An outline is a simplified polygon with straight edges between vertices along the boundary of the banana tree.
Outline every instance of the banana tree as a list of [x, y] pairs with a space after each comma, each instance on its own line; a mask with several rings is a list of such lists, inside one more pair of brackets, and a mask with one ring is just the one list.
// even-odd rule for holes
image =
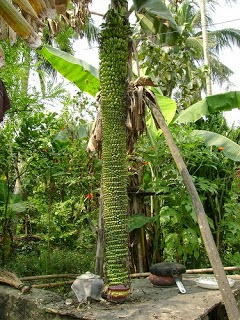
[[[126, 183], [127, 170], [126, 165], [126, 133], [125, 126], [127, 103], [127, 89], [128, 61], [130, 54], [130, 41], [129, 25], [125, 15], [127, 1], [112, 1], [112, 8], [106, 16], [106, 20], [100, 36], [100, 55], [101, 61], [100, 68], [101, 98], [101, 103], [103, 115], [103, 139], [110, 144], [103, 146], [103, 195], [105, 204], [103, 209], [105, 221], [106, 233], [107, 253], [106, 257], [108, 290], [107, 292], [109, 300], [119, 301], [123, 301], [128, 294], [130, 289], [129, 276], [129, 270], [127, 254], [127, 240], [123, 238], [127, 233], [127, 217], [122, 208], [126, 207], [127, 200]], [[147, 9], [146, 2], [156, 4], [157, 1], [140, 1], [140, 7], [143, 11]], [[121, 238], [118, 245], [116, 236], [112, 233], [116, 233]], [[152, 13], [156, 16], [156, 5]], [[122, 174], [122, 180], [119, 182], [119, 174]], [[118, 227], [121, 231], [120, 233], [116, 232]], [[113, 47], [109, 47], [111, 43]]]
[[[101, 96], [100, 100], [102, 113], [102, 181], [103, 203], [103, 216], [105, 233], [106, 249], [106, 282], [108, 287], [107, 294], [109, 300], [120, 302], [124, 300], [130, 291], [130, 281], [129, 277], [130, 271], [128, 247], [128, 218], [127, 214], [128, 200], [127, 189], [128, 177], [126, 152], [127, 148], [127, 143], [126, 128], [128, 103], [128, 86], [129, 64], [131, 61], [131, 34], [129, 22], [127, 18], [127, 1], [112, 1], [112, 8], [106, 13], [105, 20], [100, 35], [100, 78]], [[146, 3], [151, 2], [153, 10], [147, 10], [151, 20], [151, 14], [156, 15], [157, 8], [156, 1], [142, 1], [137, 11], [146, 11]]]
[[[89, 94], [96, 94], [95, 90], [99, 90], [100, 84], [98, 77], [98, 70], [78, 59], [64, 52], [55, 49], [49, 46], [45, 46], [41, 51], [43, 55], [51, 64], [58, 71], [69, 80], [77, 85], [80, 89]], [[137, 85], [144, 80], [144, 78], [135, 80], [133, 80], [129, 83], [128, 90], [129, 100], [130, 102], [127, 109], [127, 138], [127, 147], [128, 153], [130, 153], [136, 140], [136, 132], [141, 131], [141, 123], [145, 122], [143, 110], [145, 109], [144, 102], [145, 88]], [[159, 104], [162, 106], [162, 111], [167, 122], [170, 123], [175, 115], [176, 109], [176, 102], [168, 97], [164, 97], [159, 90], [155, 88], [154, 90]], [[98, 147], [102, 145], [102, 131], [101, 120], [102, 116], [99, 113], [95, 122], [95, 126], [90, 137], [88, 145], [88, 150], [91, 151], [95, 150], [101, 152]], [[140, 245], [136, 245], [130, 249], [136, 253], [131, 255], [132, 260], [134, 255], [139, 260], [139, 257], [146, 257], [145, 249], [142, 244], [146, 242], [145, 237], [137, 222], [138, 227], [131, 233], [130, 237], [135, 237], [139, 234], [138, 238], [141, 237]], [[99, 228], [97, 252], [96, 257], [96, 271], [98, 274], [102, 274], [102, 258], [104, 255], [102, 251], [103, 245], [101, 226], [102, 223], [100, 218], [99, 223]], [[139, 215], [133, 214], [131, 221], [138, 219]], [[141, 265], [139, 261], [134, 261], [131, 265]], [[137, 212], [141, 212], [143, 211], [139, 208], [134, 211]], [[144, 265], [146, 266], [147, 262], [144, 258]], [[129, 205], [134, 199], [130, 198]], [[128, 179], [130, 185], [131, 176]], [[89, 81], [84, 81], [87, 77]], [[129, 186], [127, 191], [131, 191]], [[149, 114], [149, 122], [151, 118]], [[131, 204], [129, 209], [131, 212]], [[129, 227], [131, 231], [133, 227]]]
[[[60, 53], [60, 59], [56, 59], [58, 54], [55, 50], [48, 47], [45, 47], [42, 52], [47, 59], [61, 72], [62, 68], [64, 70], [63, 72], [66, 77], [70, 80], [75, 81], [74, 78], [75, 77], [73, 73], [71, 74], [67, 71], [65, 70], [69, 70], [66, 67], [69, 62], [68, 56], [66, 54]], [[80, 61], [70, 59], [72, 64], [75, 64], [74, 69], [76, 69], [76, 63]], [[117, 293], [111, 290], [110, 291], [112, 296], [116, 295]], [[97, 77], [94, 78], [95, 84], [99, 84], [97, 82]], [[82, 74], [84, 71], [84, 70], [78, 67], [80, 69], [78, 69]], [[79, 85], [81, 86], [85, 85], [82, 81]], [[126, 291], [127, 293], [127, 288], [125, 285], [125, 288], [123, 287]], [[161, 109], [163, 104], [160, 101]], [[90, 68], [88, 68], [89, 70], [90, 72]], [[111, 284], [110, 287], [111, 288], [112, 288]], [[120, 284], [119, 284], [120, 286], [122, 285]], [[226, 150], [227, 152], [227, 147]], [[121, 281], [123, 280], [122, 278]], [[126, 281], [125, 284], [127, 283]], [[115, 287], [114, 285], [113, 288]], [[60, 60], [60, 64], [59, 62]]]
[[[93, 80], [95, 88], [99, 88], [98, 72], [90, 66], [84, 65], [84, 69], [82, 63], [82, 62], [76, 59], [65, 53], [57, 51], [54, 49], [49, 47], [45, 47], [43, 51], [48, 60], [57, 67], [60, 72], [62, 68], [62, 73], [66, 72], [64, 75], [74, 82], [77, 81], [78, 74], [84, 76], [88, 70], [90, 72], [92, 69], [91, 75], [94, 76], [91, 81], [87, 81], [85, 82], [90, 84], [90, 88], [84, 88], [87, 92], [91, 93], [91, 83]], [[239, 92], [232, 92], [227, 94], [208, 97], [197, 104], [191, 107], [188, 110], [184, 111], [176, 122], [188, 122], [192, 119], [198, 120], [200, 117], [209, 113], [222, 111], [231, 109], [235, 107], [239, 107], [239, 98], [238, 100]], [[86, 85], [84, 81], [79, 81], [78, 86], [82, 89]], [[159, 105], [163, 106], [163, 101], [158, 100]], [[228, 152], [228, 147], [226, 146], [224, 152]], [[76, 71], [69, 74], [68, 70]], [[236, 151], [236, 145], [231, 149]], [[219, 144], [223, 147], [223, 141]], [[91, 79], [90, 76], [87, 78]], [[225, 155], [229, 156], [228, 154]], [[229, 146], [229, 140], [228, 143]]]
[[[128, 97], [127, 93], [128, 85], [128, 69], [131, 58], [131, 35], [130, 28], [127, 16], [127, 1], [111, 1], [112, 8], [107, 12], [100, 36], [100, 81], [103, 137], [102, 156], [103, 163], [102, 167], [103, 195], [103, 209], [105, 226], [106, 244], [106, 283], [108, 287], [107, 293], [110, 300], [122, 301], [130, 292], [129, 269], [128, 239], [127, 194], [127, 177], [126, 140], [126, 128]], [[176, 29], [176, 24], [162, 1], [144, 0], [146, 1], [133, 1], [138, 14], [146, 15], [147, 21], [151, 24], [157, 16], [160, 23], [165, 23]], [[0, 1], [1, 14], [4, 20], [21, 36], [30, 40], [35, 34], [34, 23], [29, 26], [26, 22], [22, 15], [7, 3], [6, 9], [6, 2]], [[31, 1], [23, 0], [17, 2], [22, 10], [32, 15], [34, 19], [38, 19], [43, 12], [48, 16], [46, 5], [49, 1], [42, 0], [40, 4], [44, 7], [39, 12], [23, 5], [32, 4], [36, 4], [36, 1]], [[85, 77], [81, 83], [88, 84], [90, 75], [85, 73]], [[11, 12], [15, 13], [15, 20], [19, 19], [16, 25], [13, 22]], [[95, 91], [91, 89], [91, 94]], [[51, 4], [55, 5], [52, 0]]]

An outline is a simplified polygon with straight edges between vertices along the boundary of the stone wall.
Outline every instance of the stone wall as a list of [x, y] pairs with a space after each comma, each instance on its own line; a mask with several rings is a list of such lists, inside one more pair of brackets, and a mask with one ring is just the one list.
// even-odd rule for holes
[[23, 294], [18, 290], [14, 288], [8, 286], [0, 285], [0, 319], [3, 320], [60, 320], [67, 320], [76, 319], [76, 317], [66, 316], [60, 316], [47, 311], [49, 308], [51, 311], [51, 305], [64, 304], [64, 301], [62, 301], [61, 297], [54, 293], [46, 290], [36, 289], [32, 289], [30, 294]]

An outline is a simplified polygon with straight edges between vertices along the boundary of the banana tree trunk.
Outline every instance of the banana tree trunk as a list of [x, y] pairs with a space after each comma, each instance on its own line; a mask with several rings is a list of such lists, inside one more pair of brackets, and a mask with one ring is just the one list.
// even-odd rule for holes
[[128, 209], [127, 182], [128, 174], [127, 169], [126, 146], [127, 92], [128, 67], [130, 35], [128, 19], [118, 13], [118, 9], [110, 9], [106, 15], [106, 19], [101, 31], [100, 40], [100, 71], [101, 93], [102, 121], [102, 131], [103, 135], [102, 150], [102, 171], [103, 213], [106, 247], [106, 260], [105, 281], [108, 288], [107, 294], [109, 300], [113, 300], [117, 302], [122, 302], [129, 293], [130, 289], [130, 273], [128, 243], [128, 217], [127, 213]]
[[102, 187], [102, 183], [101, 183], [100, 202], [99, 211], [98, 226], [97, 245], [96, 252], [95, 271], [96, 274], [101, 276], [102, 278], [104, 275], [104, 250], [104, 246], [105, 242], [104, 237], [104, 233], [103, 214], [103, 204]]
[[11, 243], [12, 243], [10, 226], [9, 223], [8, 212], [8, 208], [10, 195], [9, 178], [8, 174], [6, 174], [7, 188], [7, 193], [4, 200], [5, 200], [4, 209], [3, 229], [3, 233], [2, 231], [3, 236], [3, 240], [2, 257], [2, 266], [5, 266], [9, 258], [11, 251]]

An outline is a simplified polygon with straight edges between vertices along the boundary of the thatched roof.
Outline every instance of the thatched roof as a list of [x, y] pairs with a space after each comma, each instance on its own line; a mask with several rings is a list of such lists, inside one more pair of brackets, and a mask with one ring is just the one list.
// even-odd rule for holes
[[45, 25], [46, 22], [50, 24], [52, 19], [54, 19], [56, 14], [62, 14], [66, 21], [70, 22], [69, 16], [75, 16], [81, 21], [83, 16], [87, 13], [85, 9], [92, 0], [20, 0], [0, 0], [0, 36], [5, 40], [8, 36], [12, 39], [16, 38], [16, 35], [20, 36], [28, 41], [28, 43], [34, 48], [41, 46], [41, 35], [42, 29]]

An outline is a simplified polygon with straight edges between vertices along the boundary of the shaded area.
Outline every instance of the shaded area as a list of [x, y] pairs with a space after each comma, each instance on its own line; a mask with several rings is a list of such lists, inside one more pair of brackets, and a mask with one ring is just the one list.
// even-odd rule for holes
[[1, 79], [0, 80], [0, 123], [3, 119], [4, 113], [11, 107], [10, 100], [7, 93], [5, 86]]

